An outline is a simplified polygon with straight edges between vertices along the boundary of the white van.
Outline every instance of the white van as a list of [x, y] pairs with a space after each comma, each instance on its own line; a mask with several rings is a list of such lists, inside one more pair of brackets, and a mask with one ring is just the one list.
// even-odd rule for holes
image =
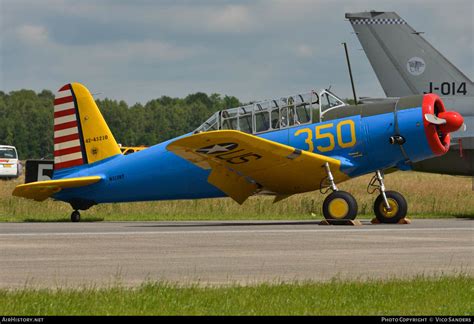
[[16, 178], [20, 175], [22, 170], [20, 162], [18, 159], [18, 155], [15, 147], [13, 146], [0, 145], [0, 178]]

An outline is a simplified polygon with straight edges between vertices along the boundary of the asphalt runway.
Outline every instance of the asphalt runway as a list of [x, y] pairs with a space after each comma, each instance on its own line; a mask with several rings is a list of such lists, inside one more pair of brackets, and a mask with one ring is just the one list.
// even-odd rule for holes
[[126, 286], [138, 285], [146, 280], [161, 280], [186, 284], [194, 283], [207, 284], [248, 284], [300, 280], [326, 281], [336, 277], [343, 279], [354, 279], [412, 277], [417, 275], [466, 274], [472, 275], [474, 266], [474, 220], [464, 219], [416, 220], [410, 225], [370, 225], [366, 220], [363, 226], [321, 226], [316, 222], [120, 222], [72, 223], [0, 223], [0, 288], [49, 287], [107, 286], [119, 283]]

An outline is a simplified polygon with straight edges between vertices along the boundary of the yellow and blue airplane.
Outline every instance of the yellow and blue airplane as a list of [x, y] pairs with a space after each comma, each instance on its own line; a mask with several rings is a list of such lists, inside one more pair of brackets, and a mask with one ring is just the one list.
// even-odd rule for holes
[[447, 112], [442, 101], [436, 94], [417, 95], [374, 104], [348, 105], [327, 90], [296, 95], [274, 100], [265, 101], [217, 112], [195, 131], [153, 146], [130, 155], [123, 155], [89, 91], [81, 83], [71, 83], [59, 88], [54, 101], [54, 171], [52, 180], [21, 184], [14, 189], [13, 195], [41, 201], [51, 198], [69, 203], [73, 209], [71, 220], [76, 222], [80, 220], [79, 210], [86, 210], [97, 204], [138, 201], [230, 197], [241, 204], [250, 196], [258, 194], [275, 195], [275, 202], [294, 194], [317, 190], [330, 193], [323, 202], [323, 214], [326, 219], [353, 220], [357, 214], [357, 202], [351, 194], [338, 190], [337, 184], [360, 175], [375, 173], [369, 186], [380, 193], [374, 202], [374, 213], [380, 222], [395, 223], [407, 215], [407, 202], [399, 192], [385, 190], [383, 171], [392, 168], [406, 170], [411, 168], [412, 163], [446, 153], [450, 145], [450, 133], [459, 129], [463, 124], [463, 117], [455, 112]]

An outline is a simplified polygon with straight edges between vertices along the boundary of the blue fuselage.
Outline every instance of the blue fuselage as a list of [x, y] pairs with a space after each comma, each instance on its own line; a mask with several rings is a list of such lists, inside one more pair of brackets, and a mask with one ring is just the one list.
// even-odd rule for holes
[[[433, 156], [424, 132], [421, 106], [398, 111], [396, 124], [393, 112], [364, 117], [358, 115], [316, 123], [301, 125], [255, 135], [263, 138], [304, 150], [336, 158], [341, 160], [341, 170], [351, 178], [378, 170], [397, 166], [403, 169], [406, 165], [407, 157], [412, 163]], [[54, 174], [54, 179], [98, 175], [104, 180], [86, 187], [64, 190], [56, 194], [53, 198], [69, 202], [77, 197], [97, 203], [179, 199], [223, 197], [227, 195], [206, 181], [210, 171], [202, 169], [167, 150], [166, 146], [176, 139], [172, 139], [136, 153], [128, 155], [117, 155], [93, 164], [85, 165]], [[403, 147], [389, 143], [389, 138], [396, 133], [402, 134], [406, 141]], [[191, 136], [191, 132], [182, 136]]]

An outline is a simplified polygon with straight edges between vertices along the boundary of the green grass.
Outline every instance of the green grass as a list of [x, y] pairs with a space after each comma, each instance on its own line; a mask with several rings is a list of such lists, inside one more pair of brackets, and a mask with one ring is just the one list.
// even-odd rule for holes
[[[321, 208], [325, 196], [316, 191], [292, 196], [273, 205], [273, 198], [261, 196], [251, 197], [241, 206], [229, 198], [193, 200], [108, 204], [96, 206], [85, 212], [81, 212], [83, 221], [133, 221], [172, 220], [313, 220], [322, 219]], [[407, 199], [409, 206], [408, 218], [459, 217], [474, 218], [473, 182], [471, 178], [412, 172], [397, 172], [386, 175], [386, 184], [387, 188], [401, 192]], [[11, 196], [11, 192], [16, 185], [22, 183], [23, 179], [18, 179], [13, 181], [0, 181], [0, 221], [16, 222], [14, 221], [69, 221], [71, 207], [65, 203], [48, 200], [41, 203]], [[366, 187], [372, 175], [367, 175], [340, 184], [339, 188], [353, 194], [358, 201], [359, 209], [359, 217], [368, 218], [373, 218], [372, 206], [376, 196], [367, 194]]]
[[394, 279], [387, 281], [358, 281], [346, 282], [335, 280], [325, 283], [296, 283], [262, 284], [254, 286], [204, 287], [194, 286], [182, 287], [165, 283], [145, 283], [136, 288], [126, 288], [118, 286], [100, 289], [96, 288], [41, 290], [26, 289], [9, 291], [0, 289], [0, 313], [4, 315], [40, 316], [45, 315], [470, 315], [474, 314], [473, 296], [474, 278], [465, 276], [431, 278], [421, 277], [407, 280]]

